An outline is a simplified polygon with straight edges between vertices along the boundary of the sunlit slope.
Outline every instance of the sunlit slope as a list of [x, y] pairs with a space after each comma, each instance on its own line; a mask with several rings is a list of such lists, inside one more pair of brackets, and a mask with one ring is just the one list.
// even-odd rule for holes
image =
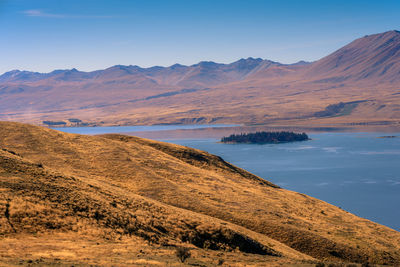
[[[121, 237], [139, 237], [135, 240], [135, 245], [144, 246], [151, 243], [156, 248], [160, 246], [168, 247], [181, 246], [187, 243], [199, 248], [206, 248], [219, 251], [237, 251], [240, 259], [240, 252], [264, 256], [268, 262], [268, 257], [291, 261], [307, 260], [312, 259], [287, 247], [267, 237], [238, 226], [204, 215], [173, 207], [135, 194], [113, 185], [100, 183], [83, 181], [78, 177], [61, 175], [39, 164], [33, 163], [12, 152], [1, 149], [0, 154], [0, 181], [2, 194], [0, 198], [2, 215], [1, 219], [0, 235], [5, 237], [4, 243], [14, 236], [27, 238], [32, 235], [43, 234], [50, 234], [41, 241], [45, 242], [57, 233], [69, 233], [70, 240], [80, 239], [79, 235], [96, 237], [106, 240], [121, 240]], [[23, 256], [23, 252], [12, 251], [11, 255], [18, 253]], [[1, 255], [5, 254], [0, 245]], [[7, 209], [9, 214], [5, 216]]]
[[[324, 202], [305, 195], [282, 189], [224, 161], [220, 158], [201, 151], [176, 145], [120, 135], [88, 136], [68, 134], [44, 128], [16, 123], [0, 122], [1, 171], [2, 205], [3, 212], [7, 199], [11, 199], [11, 222], [17, 232], [31, 232], [29, 225], [35, 230], [47, 231], [51, 229], [74, 232], [77, 223], [90, 225], [96, 228], [107, 229], [122, 235], [134, 235], [159, 244], [177, 244], [186, 241], [198, 247], [210, 246], [221, 251], [237, 247], [243, 251], [250, 248], [248, 252], [298, 260], [310, 257], [321, 259], [394, 264], [400, 262], [400, 233], [356, 216]], [[12, 227], [2, 217], [2, 233], [13, 233]], [[25, 215], [22, 206], [27, 200], [34, 214]], [[288, 246], [298, 251], [294, 253]], [[47, 211], [38, 213], [34, 210]]]

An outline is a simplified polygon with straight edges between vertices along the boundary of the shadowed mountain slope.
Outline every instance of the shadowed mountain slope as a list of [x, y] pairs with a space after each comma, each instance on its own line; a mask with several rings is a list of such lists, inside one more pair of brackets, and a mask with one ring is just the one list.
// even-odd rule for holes
[[45, 128], [17, 123], [0, 122], [0, 136], [1, 234], [5, 238], [36, 233], [58, 232], [82, 235], [89, 230], [109, 238], [117, 236], [133, 236], [160, 247], [180, 246], [186, 241], [201, 254], [207, 248], [229, 254], [237, 248], [236, 259], [243, 261], [246, 253], [254, 254], [253, 260], [262, 260], [266, 262], [299, 262], [315, 259], [334, 261], [384, 263], [395, 264], [400, 262], [400, 234], [393, 230], [353, 215], [334, 206], [308, 196], [283, 189], [224, 161], [220, 158], [202, 151], [181, 146], [121, 135], [86, 136], [63, 133]]

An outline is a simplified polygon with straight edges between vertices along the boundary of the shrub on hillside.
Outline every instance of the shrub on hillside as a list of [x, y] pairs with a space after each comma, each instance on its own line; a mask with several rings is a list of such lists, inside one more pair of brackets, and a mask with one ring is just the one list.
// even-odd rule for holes
[[176, 255], [181, 262], [184, 263], [190, 256], [191, 258], [191, 254], [189, 248], [183, 247], [178, 247], [176, 250]]

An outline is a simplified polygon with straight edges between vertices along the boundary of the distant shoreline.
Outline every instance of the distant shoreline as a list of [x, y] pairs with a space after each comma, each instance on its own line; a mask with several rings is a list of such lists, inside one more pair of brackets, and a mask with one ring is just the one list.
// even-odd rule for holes
[[[351, 127], [323, 126], [298, 126], [264, 125], [230, 125], [226, 124], [218, 126], [209, 124], [210, 128], [182, 128], [168, 129], [158, 130], [148, 129], [157, 126], [155, 125], [139, 125], [144, 128], [140, 130], [129, 130], [129, 127], [135, 127], [140, 126], [108, 126], [86, 127], [63, 127], [49, 128], [65, 132], [92, 135], [110, 133], [116, 133], [141, 137], [151, 139], [158, 139], [162, 140], [171, 139], [201, 139], [205, 138], [220, 139], [224, 136], [248, 132], [263, 131], [283, 131], [306, 132], [311, 134], [320, 133], [378, 133], [383, 136], [400, 135], [400, 127], [376, 126]], [[184, 127], [189, 125], [181, 124], [176, 126]], [[111, 131], [103, 131], [111, 128], [116, 128]]]

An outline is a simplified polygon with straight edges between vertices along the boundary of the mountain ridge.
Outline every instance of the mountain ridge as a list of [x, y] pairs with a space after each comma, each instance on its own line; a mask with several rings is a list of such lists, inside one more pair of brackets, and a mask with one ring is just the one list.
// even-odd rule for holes
[[[104, 71], [116, 68], [127, 70], [131, 74], [133, 70], [141, 72], [146, 72], [157, 69], [158, 70], [162, 70], [182, 68], [199, 67], [213, 68], [218, 67], [229, 67], [237, 65], [241, 65], [247, 68], [252, 64], [257, 63], [256, 66], [262, 63], [269, 63], [281, 66], [291, 66], [306, 65], [313, 64], [314, 67], [309, 70], [310, 73], [316, 70], [314, 69], [319, 69], [323, 71], [328, 71], [320, 68], [324, 63], [329, 60], [329, 57], [336, 57], [343, 58], [344, 56], [340, 54], [345, 50], [355, 49], [358, 44], [366, 41], [368, 46], [372, 42], [382, 39], [385, 43], [384, 45], [390, 45], [391, 42], [398, 42], [389, 52], [398, 55], [399, 45], [400, 31], [392, 30], [383, 33], [368, 35], [357, 39], [335, 52], [314, 62], [308, 62], [301, 60], [297, 62], [289, 64], [285, 64], [278, 62], [265, 59], [249, 57], [247, 58], [242, 58], [236, 61], [229, 63], [219, 63], [211, 61], [203, 61], [190, 65], [184, 65], [177, 63], [170, 66], [164, 66], [140, 67], [136, 65], [116, 65], [103, 69], [91, 71], [80, 71], [74, 68], [70, 69], [60, 69], [45, 73], [15, 69], [4, 73], [0, 77], [0, 82], [9, 82], [8, 78], [13, 78], [20, 75], [34, 75], [41, 76], [43, 79], [55, 75], [62, 73], [78, 73], [88, 75], [88, 77], [92, 77], [100, 75]], [[383, 45], [382, 45], [375, 49], [380, 49]], [[317, 61], [319, 61], [319, 64], [315, 64]], [[349, 61], [353, 60], [351, 57]], [[338, 65], [341, 62], [337, 62]]]
[[332, 71], [336, 71], [335, 75], [338, 75], [337, 70], [344, 76], [353, 76], [357, 80], [373, 77], [380, 79], [377, 81], [385, 80], [391, 82], [399, 82], [400, 66], [399, 62], [400, 60], [400, 32], [395, 30], [379, 34], [368, 35], [355, 40], [349, 44], [328, 56], [321, 59], [308, 70], [310, 76], [316, 73], [324, 72], [327, 77]]
[[[400, 98], [398, 87], [400, 80], [400, 34], [397, 30], [371, 35], [357, 39], [327, 56], [314, 62], [298, 62], [290, 65], [258, 58], [241, 59], [232, 63], [226, 64], [204, 61], [188, 66], [177, 64], [166, 67], [155, 66], [150, 68], [116, 65], [106, 69], [89, 72], [81, 72], [75, 69], [54, 71], [46, 74], [12, 71], [0, 76], [0, 119], [43, 124], [43, 120], [65, 121], [69, 118], [78, 118], [91, 125], [124, 125], [170, 123], [225, 123], [290, 125], [297, 124], [342, 126], [379, 124], [397, 127], [400, 123]], [[316, 116], [330, 106], [356, 102], [348, 112]]]
[[0, 81], [4, 81], [7, 76], [13, 75], [21, 73], [27, 73], [32, 74], [45, 75], [56, 74], [64, 72], [71, 72], [92, 73], [96, 73], [110, 69], [114, 68], [133, 69], [140, 70], [145, 71], [143, 70], [162, 69], [171, 69], [193, 67], [203, 65], [203, 66], [208, 64], [215, 65], [226, 66], [248, 61], [253, 61], [260, 62], [265, 61], [282, 65], [293, 65], [301, 63], [310, 63], [305, 61], [301, 61], [290, 64], [286, 64], [266, 59], [249, 57], [247, 58], [240, 58], [239, 60], [229, 63], [220, 63], [212, 61], [202, 61], [189, 65], [183, 65], [179, 63], [174, 64], [169, 66], [159, 66], [157, 65], [149, 67], [141, 67], [137, 65], [121, 65], [117, 64], [104, 69], [99, 69], [91, 71], [80, 71], [75, 68], [69, 69], [59, 69], [53, 70], [49, 72], [42, 72], [22, 70], [16, 69], [8, 71], [0, 75]]

